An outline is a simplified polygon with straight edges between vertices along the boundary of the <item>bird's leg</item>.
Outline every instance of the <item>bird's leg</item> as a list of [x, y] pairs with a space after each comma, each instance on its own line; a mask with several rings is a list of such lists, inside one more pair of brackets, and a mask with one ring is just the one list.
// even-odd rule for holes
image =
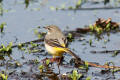
[[50, 61], [53, 62], [57, 62], [58, 61], [58, 57], [53, 56], [53, 58], [50, 58]]
[[62, 57], [57, 57], [53, 56], [53, 58], [46, 58], [42, 60], [43, 63], [47, 62], [45, 61], [49, 59], [51, 63], [55, 62], [59, 62], [58, 63], [59, 66], [63, 59], [63, 55]]
[[61, 64], [64, 57], [62, 56], [63, 57], [59, 57], [58, 60], [58, 65], [60, 65]]
[[58, 58], [58, 64], [57, 62], [59, 73], [60, 75], [60, 70], [59, 65], [61, 64], [64, 57], [63, 56]]
[[44, 63], [47, 62], [45, 61], [49, 59], [48, 58], [43, 59], [41, 60], [43, 64]]
[[56, 60], [56, 58], [50, 58], [50, 62], [55, 62]]
[[43, 63], [47, 62], [45, 61], [49, 59], [51, 63], [56, 62], [58, 62], [59, 59], [55, 57], [51, 58], [46, 58], [42, 60]]
[[52, 62], [58, 62], [60, 65], [61, 61], [62, 63], [63, 57], [58, 57], [52, 56], [54, 57], [49, 60]]

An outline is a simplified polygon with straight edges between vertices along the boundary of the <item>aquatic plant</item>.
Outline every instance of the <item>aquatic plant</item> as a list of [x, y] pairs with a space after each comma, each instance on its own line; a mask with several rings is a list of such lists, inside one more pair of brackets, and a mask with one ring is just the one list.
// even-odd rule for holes
[[82, 76], [82, 74], [79, 74], [77, 70], [75, 68], [72, 72], [72, 74], [67, 75], [73, 80], [77, 80], [81, 78]]
[[12, 42], [10, 42], [9, 45], [5, 46], [2, 44], [0, 47], [0, 53], [3, 54], [3, 53], [6, 54], [4, 53], [10, 54], [12, 51]]
[[4, 73], [0, 73], [0, 79], [3, 80], [7, 80], [8, 79], [8, 75]]
[[3, 32], [4, 30], [4, 28], [6, 24], [5, 22], [4, 22], [0, 24], [0, 32]]

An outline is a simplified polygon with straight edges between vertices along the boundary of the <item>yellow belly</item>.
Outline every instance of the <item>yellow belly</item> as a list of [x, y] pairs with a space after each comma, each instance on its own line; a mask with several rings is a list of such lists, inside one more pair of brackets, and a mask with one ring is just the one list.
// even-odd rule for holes
[[65, 51], [64, 50], [63, 48], [52, 47], [46, 44], [45, 45], [45, 46], [48, 52], [54, 56], [52, 57], [59, 56], [61, 57]]

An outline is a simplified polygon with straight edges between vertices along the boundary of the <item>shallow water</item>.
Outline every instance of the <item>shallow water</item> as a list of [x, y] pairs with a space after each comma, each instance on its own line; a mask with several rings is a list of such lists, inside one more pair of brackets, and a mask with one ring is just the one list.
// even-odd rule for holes
[[[86, 25], [93, 24], [97, 19], [98, 18], [103, 18], [107, 19], [107, 18], [111, 17], [113, 21], [118, 22], [120, 21], [120, 17], [119, 13], [120, 13], [119, 9], [112, 9], [106, 10], [108, 9], [102, 10], [75, 10], [77, 11], [71, 10], [51, 10], [50, 6], [55, 6], [53, 7], [60, 6], [65, 4], [66, 7], [75, 5], [75, 0], [71, 1], [67, 1], [61, 0], [60, 1], [54, 0], [50, 1], [46, 0], [42, 1], [38, 0], [30, 0], [30, 4], [29, 4], [28, 8], [25, 8], [24, 0], [4, 0], [3, 3], [3, 9], [8, 10], [8, 12], [4, 11], [3, 16], [0, 16], [0, 23], [5, 22], [7, 23], [4, 34], [0, 34], [0, 44], [4, 44], [6, 45], [10, 42], [12, 41], [15, 44], [17, 44], [21, 42], [25, 42], [35, 40], [39, 38], [34, 34], [34, 29], [37, 29], [38, 26], [42, 27], [38, 30], [44, 32], [46, 31], [42, 28], [44, 26], [53, 24], [59, 26], [63, 31], [65, 30], [69, 31], [70, 30], [74, 30], [79, 27], [82, 28]], [[120, 46], [120, 36], [119, 38], [120, 33], [116, 33], [116, 34], [111, 33], [109, 37], [105, 35], [104, 34], [104, 39], [97, 41], [97, 38], [96, 40], [94, 35], [81, 34], [84, 36], [79, 38], [85, 38], [85, 41], [79, 41], [77, 39], [70, 44], [69, 46], [70, 48], [75, 50], [74, 52], [82, 58], [80, 59], [91, 62], [96, 62], [101, 64], [105, 64], [105, 62], [111, 62], [111, 61], [115, 63], [115, 65], [120, 66], [119, 61], [120, 61], [119, 54], [115, 57], [112, 57], [112, 53], [110, 54], [98, 53], [94, 54], [89, 52], [93, 50], [99, 51], [104, 50], [118, 50]], [[13, 59], [14, 60], [18, 61], [22, 64], [30, 60], [38, 59], [39, 61], [45, 58], [46, 58], [46, 56], [43, 56], [39, 55], [40, 53], [33, 53], [38, 55], [37, 56], [32, 54], [26, 53], [23, 51], [21, 51], [16, 48], [14, 48], [12, 53], [11, 56]], [[21, 66], [23, 67], [15, 68], [9, 68], [12, 70], [17, 70], [15, 71], [19, 73], [18, 74], [22, 71], [29, 72], [30, 68], [33, 65], [31, 64], [25, 64]], [[90, 68], [90, 69], [87, 75], [92, 77], [92, 79], [91, 80], [95, 79], [96, 76], [94, 76], [93, 77], [92, 72], [101, 71], [98, 69], [94, 68]], [[66, 68], [62, 66], [60, 66], [60, 70], [61, 74], [68, 72], [69, 72], [74, 69], [72, 68]], [[104, 6], [103, 3], [98, 4], [94, 5], [88, 3], [82, 6], [85, 7], [90, 7], [88, 6], [95, 7]], [[91, 39], [93, 40], [93, 45], [96, 47], [91, 47], [86, 41], [88, 41]], [[65, 59], [66, 61], [70, 59], [72, 57], [68, 55], [65, 55]], [[36, 66], [33, 72], [39, 72], [37, 67], [40, 65], [36, 65]], [[103, 79], [105, 79], [105, 76], [97, 76], [100, 80]], [[116, 73], [115, 76], [118, 80], [120, 78], [119, 75], [119, 73]], [[0, 68], [1, 70], [5, 70], [6, 68], [5, 66], [1, 66]], [[104, 41], [107, 40], [107, 39], [111, 40], [105, 44]], [[58, 72], [56, 65], [54, 71], [54, 72]], [[6, 61], [10, 59], [7, 56], [5, 57]], [[24, 55], [24, 59], [20, 58]], [[13, 78], [12, 77], [8, 78], [9, 80]], [[65, 28], [68, 27], [69, 27], [69, 29]], [[107, 48], [102, 48], [102, 47], [106, 47]], [[52, 56], [47, 56], [47, 57], [51, 57]], [[11, 70], [7, 70], [8, 72]], [[85, 45], [81, 45], [84, 44], [85, 42]], [[11, 61], [10, 61], [11, 63], [13, 62]], [[44, 52], [42, 53], [43, 54], [44, 54]]]

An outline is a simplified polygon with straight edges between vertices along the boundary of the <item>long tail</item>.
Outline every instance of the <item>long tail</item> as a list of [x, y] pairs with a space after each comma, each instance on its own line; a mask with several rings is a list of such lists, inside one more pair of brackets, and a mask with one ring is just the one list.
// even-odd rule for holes
[[79, 59], [79, 56], [78, 56], [73, 52], [71, 50], [67, 50], [68, 54], [69, 52], [71, 56], [72, 55], [74, 58]]
[[73, 52], [69, 49], [67, 48], [66, 47], [65, 52], [66, 52], [73, 56], [74, 58], [79, 59], [80, 59], [79, 56], [78, 56]]
[[66, 52], [73, 56], [77, 61], [75, 62], [78, 64], [84, 64], [84, 62], [85, 61], [81, 60], [82, 59], [73, 52], [67, 48], [66, 47], [65, 52]]
[[[96, 63], [88, 62], [88, 65], [93, 67], [98, 67], [98, 68], [115, 69], [115, 68], [118, 68], [119, 69], [120, 67], [118, 66], [99, 65], [99, 64], [95, 64]], [[68, 48], [63, 49], [65, 50], [65, 52], [69, 53], [71, 55], [77, 59], [78, 62], [80, 62], [80, 64], [84, 64], [84, 61], [83, 60], [81, 60], [81, 58], [78, 56], [75, 53], [70, 50]], [[77, 64], [78, 64], [78, 63]], [[78, 66], [79, 66], [79, 65]]]

